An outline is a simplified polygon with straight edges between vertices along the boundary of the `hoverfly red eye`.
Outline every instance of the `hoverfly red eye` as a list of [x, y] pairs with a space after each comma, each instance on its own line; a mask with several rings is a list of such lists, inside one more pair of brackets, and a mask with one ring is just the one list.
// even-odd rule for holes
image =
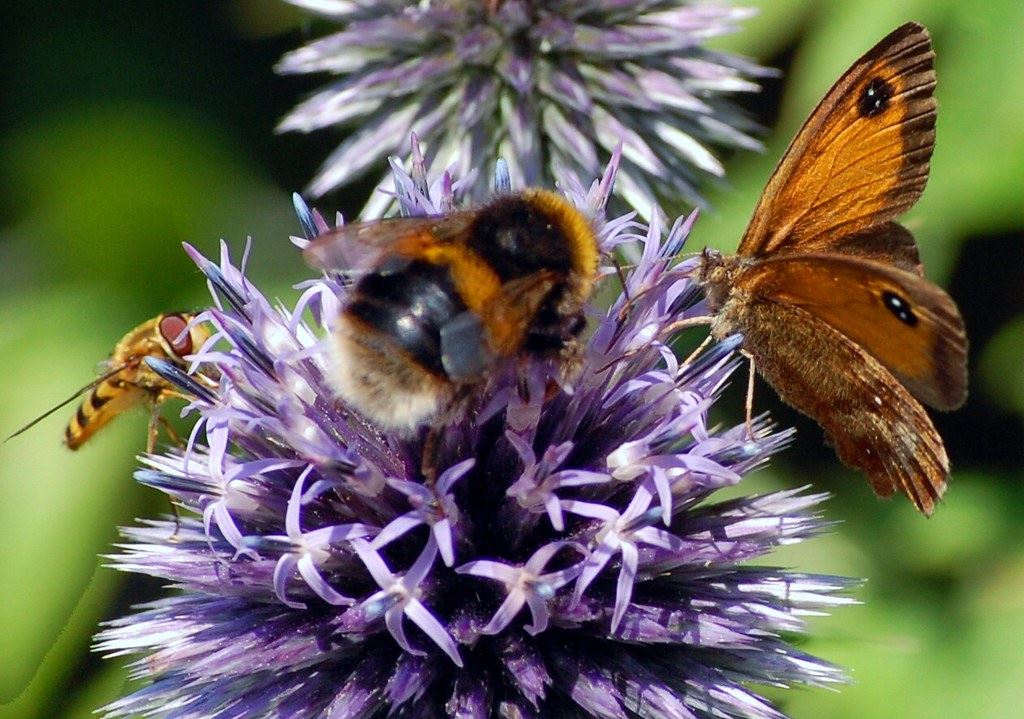
[[172, 349], [176, 355], [180, 357], [192, 353], [193, 349], [191, 334], [185, 331], [188, 323], [183, 316], [174, 314], [164, 316], [160, 321], [159, 326], [160, 334]]

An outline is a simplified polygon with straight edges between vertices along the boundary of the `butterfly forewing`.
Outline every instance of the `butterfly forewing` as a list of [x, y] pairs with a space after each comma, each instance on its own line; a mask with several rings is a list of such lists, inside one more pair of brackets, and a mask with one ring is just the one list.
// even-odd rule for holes
[[854, 256], [893, 265], [920, 276], [924, 275], [916, 240], [906, 228], [895, 222], [888, 222], [881, 226], [855, 235], [850, 235], [830, 245], [828, 252]]
[[740, 255], [759, 256], [776, 252], [809, 251], [835, 251], [834, 246], [857, 236], [874, 236], [868, 231], [885, 225], [909, 209], [920, 196], [926, 184], [935, 135], [934, 56], [927, 30], [910, 22], [897, 29], [865, 54], [839, 79], [801, 128], [767, 185], [738, 249]]

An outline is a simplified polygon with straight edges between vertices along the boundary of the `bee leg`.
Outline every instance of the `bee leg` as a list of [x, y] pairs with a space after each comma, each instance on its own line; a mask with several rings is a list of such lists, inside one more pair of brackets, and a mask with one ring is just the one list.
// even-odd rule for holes
[[445, 410], [432, 421], [424, 438], [422, 448], [420, 469], [426, 486], [432, 487], [436, 481], [439, 471], [439, 456], [442, 445], [443, 433], [462, 413], [466, 409], [466, 404], [472, 395], [473, 385], [467, 384], [456, 389]]
[[754, 439], [754, 432], [752, 418], [755, 381], [755, 360], [752, 354], [742, 349], [741, 353], [748, 358], [749, 362], [748, 377], [748, 382], [745, 406], [745, 422], [748, 439]]
[[623, 270], [616, 255], [612, 252], [612, 261], [618, 278], [621, 285], [623, 295], [625, 300], [625, 304], [619, 314], [619, 320], [622, 321], [626, 318], [627, 313], [632, 313], [633, 309], [633, 300], [630, 295], [625, 275]]
[[442, 426], [439, 424], [432, 424], [429, 428], [425, 437], [423, 444], [420, 469], [426, 486], [433, 486], [436, 481], [438, 472], [437, 462], [438, 458], [437, 455], [440, 447], [441, 433]]

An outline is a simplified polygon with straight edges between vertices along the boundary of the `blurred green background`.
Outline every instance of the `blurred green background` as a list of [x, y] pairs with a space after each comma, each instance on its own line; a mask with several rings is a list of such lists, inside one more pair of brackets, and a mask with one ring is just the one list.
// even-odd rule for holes
[[[796, 568], [869, 578], [857, 595], [863, 604], [815, 621], [806, 649], [850, 668], [855, 683], [837, 692], [806, 690], [773, 693], [785, 710], [799, 718], [1022, 717], [1024, 708], [1024, 503], [1024, 296], [1024, 3], [1016, 1], [763, 0], [760, 15], [717, 46], [750, 55], [785, 72], [744, 103], [769, 129], [764, 156], [738, 155], [729, 160], [729, 185], [713, 195], [715, 210], [699, 221], [692, 244], [734, 248], [763, 183], [800, 122], [840, 72], [888, 31], [909, 18], [927, 24], [935, 40], [939, 81], [938, 141], [928, 191], [906, 220], [917, 234], [929, 276], [947, 288], [963, 309], [971, 341], [971, 396], [965, 409], [935, 418], [956, 467], [947, 499], [930, 521], [918, 516], [907, 501], [878, 502], [862, 479], [841, 467], [813, 425], [783, 406], [761, 385], [756, 402], [799, 431], [796, 444], [744, 487], [813, 485], [836, 493], [826, 512], [843, 523], [834, 535], [783, 551], [776, 561]], [[179, 248], [185, 240], [212, 254], [223, 237], [239, 252], [248, 233], [255, 240], [250, 275], [271, 295], [294, 300], [291, 284], [307, 275], [286, 237], [298, 231], [289, 202], [335, 144], [330, 134], [274, 136], [274, 123], [320, 79], [275, 77], [271, 68], [282, 53], [320, 31], [277, 0], [253, 2], [21, 3], [5, 10], [0, 42], [0, 350], [7, 364], [0, 379], [0, 434], [6, 435], [84, 383], [126, 329], [163, 310], [199, 307], [208, 298], [203, 280]], [[146, 413], [125, 417], [74, 454], [59, 445], [70, 407], [0, 448], [0, 636], [0, 718], [82, 718], [121, 693], [127, 677], [120, 660], [102, 661], [88, 651], [96, 625], [159, 593], [158, 584], [106, 570], [96, 555], [111, 551], [117, 526], [167, 509], [160, 495], [132, 483], [133, 455], [144, 447]], [[742, 389], [735, 387], [721, 419], [739, 420]], [[317, 203], [326, 210], [353, 208], [332, 196]]]

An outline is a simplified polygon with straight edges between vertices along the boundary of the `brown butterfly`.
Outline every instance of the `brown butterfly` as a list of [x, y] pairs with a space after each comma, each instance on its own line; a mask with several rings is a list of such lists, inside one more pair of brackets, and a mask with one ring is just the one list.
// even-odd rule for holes
[[946, 487], [950, 464], [941, 439], [920, 403], [947, 411], [961, 406], [966, 399], [966, 336], [957, 306], [944, 291], [924, 278], [913, 236], [894, 220], [916, 203], [927, 182], [934, 142], [936, 114], [934, 56], [927, 30], [910, 22], [892, 32], [852, 65], [824, 97], [793, 140], [767, 185], [734, 256], [705, 249], [696, 274], [705, 291], [711, 317], [682, 321], [710, 323], [715, 339], [742, 332], [744, 349], [760, 372], [786, 402], [821, 424], [842, 461], [866, 473], [875, 492], [884, 498], [902, 490], [922, 513], [930, 515]]

